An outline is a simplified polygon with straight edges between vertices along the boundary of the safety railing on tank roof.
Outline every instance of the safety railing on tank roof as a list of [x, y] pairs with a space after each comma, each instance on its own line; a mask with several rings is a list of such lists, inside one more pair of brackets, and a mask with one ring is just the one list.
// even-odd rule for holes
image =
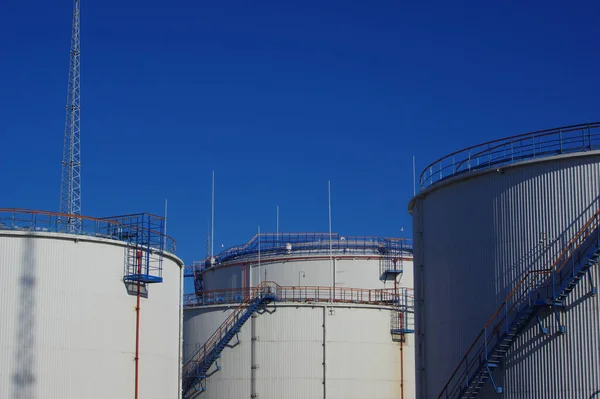
[[[332, 302], [397, 306], [409, 310], [414, 309], [414, 296], [413, 289], [401, 287], [397, 289], [362, 289], [342, 287], [296, 286], [278, 286], [278, 301], [283, 302]], [[200, 295], [192, 294], [184, 295], [183, 306], [202, 306], [206, 305], [240, 303], [244, 302], [251, 293], [251, 288], [245, 289], [233, 289], [205, 291]]]
[[[476, 369], [487, 360], [489, 352], [502, 337], [502, 335], [508, 333], [511, 318], [525, 307], [534, 304], [539, 298], [556, 297], [558, 287], [563, 281], [565, 272], [571, 272], [568, 266], [575, 267], [575, 254], [588, 251], [592, 246], [597, 244], [598, 229], [600, 225], [600, 210], [598, 210], [573, 237], [560, 253], [555, 260], [550, 262], [547, 268], [528, 271], [509, 294], [487, 322], [464, 355], [437, 398], [453, 398], [460, 391]], [[591, 241], [588, 239], [596, 235], [596, 239]]]
[[[341, 236], [337, 233], [332, 233], [331, 240], [329, 233], [261, 233], [260, 235], [256, 235], [246, 244], [234, 246], [218, 254], [214, 259], [214, 264], [229, 262], [241, 258], [248, 259], [257, 258], [260, 251], [261, 257], [268, 257], [293, 254], [305, 255], [324, 254], [329, 254], [330, 249], [334, 254], [362, 255], [375, 254], [382, 255], [389, 254], [412, 253], [412, 240], [401, 238], [384, 238], [373, 236]], [[212, 265], [209, 258], [203, 262], [206, 269]]]
[[463, 149], [448, 155], [428, 165], [420, 175], [420, 186], [421, 190], [425, 189], [435, 183], [453, 176], [472, 171], [480, 170], [507, 165], [521, 161], [556, 155], [595, 150], [600, 148], [600, 122], [569, 126], [523, 134], [492, 141]]
[[[164, 234], [164, 218], [161, 216], [145, 213], [116, 216], [105, 218], [98, 218], [52, 212], [14, 208], [0, 208], [0, 230], [43, 232], [53, 232], [95, 237], [130, 242], [142, 243], [147, 246], [163, 249], [175, 253], [176, 245], [174, 239]], [[78, 221], [76, 230], [70, 227], [74, 218]]]

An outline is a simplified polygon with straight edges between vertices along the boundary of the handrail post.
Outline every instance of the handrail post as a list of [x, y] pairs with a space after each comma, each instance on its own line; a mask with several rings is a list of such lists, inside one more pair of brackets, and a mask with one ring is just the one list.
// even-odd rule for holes
[[484, 327], [484, 355], [486, 363], [487, 363], [488, 359], [487, 342], [487, 327], [488, 326]]
[[562, 133], [562, 129], [559, 128], [559, 140], [560, 150], [560, 154], [564, 153], [563, 152], [563, 146]]
[[465, 370], [465, 377], [467, 388], [469, 384], [469, 378], [468, 367], [468, 354], [465, 354], [464, 358]]
[[572, 271], [572, 275], [576, 274], [575, 273], [575, 255], [574, 251], [571, 251], [571, 257]]
[[433, 181], [433, 166], [430, 166], [429, 171], [428, 178], [432, 183]]
[[556, 297], [556, 268], [553, 268], [552, 271], [552, 295], [553, 301]]
[[[598, 232], [596, 233], [597, 241], [597, 246], [600, 246], [600, 232]], [[599, 228], [598, 225], [598, 223], [596, 219], [597, 219], [597, 216], [595, 216], [594, 219], [596, 222], [596, 227], [594, 228]]]
[[471, 149], [469, 149], [468, 152], [468, 169], [470, 172], [471, 168]]
[[506, 302], [504, 307], [505, 309], [505, 328], [507, 335], [509, 331], [508, 316], [508, 307]]
[[514, 142], [511, 140], [510, 144], [511, 152], [511, 162], [514, 162], [514, 145], [513, 147]]

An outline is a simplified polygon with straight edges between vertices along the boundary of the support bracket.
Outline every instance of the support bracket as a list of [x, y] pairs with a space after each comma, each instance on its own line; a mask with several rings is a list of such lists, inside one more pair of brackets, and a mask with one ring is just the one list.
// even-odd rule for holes
[[561, 334], [565, 333], [566, 332], [566, 328], [565, 326], [561, 324], [560, 317], [559, 313], [557, 309], [557, 305], [555, 304], [556, 305], [552, 306], [555, 318], [556, 323], [558, 328], [558, 332]]
[[537, 320], [542, 334], [546, 335], [548, 333], [548, 329], [544, 326], [542, 321], [539, 315], [537, 315]]
[[486, 368], [488, 372], [489, 378], [493, 385], [494, 389], [496, 393], [501, 393], [503, 392], [503, 388], [501, 386], [497, 385], [493, 376], [491, 369], [494, 368], [498, 367], [498, 365], [494, 363], [488, 363], [490, 362], [486, 363]]
[[194, 383], [193, 387], [196, 393], [197, 392], [204, 392], [206, 389], [205, 382], [206, 376], [200, 376], [197, 383]]

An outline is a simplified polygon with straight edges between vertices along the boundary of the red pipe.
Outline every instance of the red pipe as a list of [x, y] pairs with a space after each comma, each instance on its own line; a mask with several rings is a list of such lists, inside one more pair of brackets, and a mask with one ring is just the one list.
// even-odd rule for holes
[[400, 354], [401, 360], [400, 358], [401, 377], [400, 375], [401, 381], [400, 380], [401, 387], [401, 399], [404, 399], [404, 374], [403, 370], [404, 366], [403, 357], [404, 334], [403, 332], [401, 336], [400, 347]]
[[[135, 399], [138, 399], [139, 393], [139, 341], [140, 319], [140, 281], [138, 277], [137, 286], [137, 294], [136, 317], [136, 338], [135, 361]], [[142, 253], [139, 249], [136, 254], [138, 265], [138, 276], [142, 274], [141, 273], [141, 267]]]
[[[403, 313], [399, 312], [398, 316], [399, 324], [398, 329], [399, 327], [401, 335], [400, 344], [400, 371], [401, 399], [404, 399], [404, 374], [403, 367], [404, 369], [403, 354], [404, 337], [403, 324], [404, 322], [403, 317]], [[397, 301], [400, 306], [400, 298], [398, 294], [398, 282], [395, 278], [394, 283], [394, 295]]]

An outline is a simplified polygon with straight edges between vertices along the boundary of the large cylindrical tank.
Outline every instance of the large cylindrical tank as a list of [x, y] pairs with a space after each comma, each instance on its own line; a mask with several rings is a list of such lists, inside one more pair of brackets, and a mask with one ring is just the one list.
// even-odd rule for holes
[[[414, 398], [414, 357], [412, 305], [412, 248], [406, 240], [371, 237], [351, 237], [333, 236], [330, 250], [328, 234], [288, 234], [279, 236], [264, 234], [247, 244], [226, 251], [216, 257], [216, 263], [202, 272], [202, 291], [200, 295], [192, 295], [184, 300], [184, 363], [190, 360], [228, 317], [259, 283], [266, 281], [276, 282], [277, 299], [261, 307], [244, 323], [239, 332], [228, 344], [208, 371], [200, 387], [199, 398], [237, 399], [246, 397], [270, 399], [289, 398], [320, 398], [329, 399], [366, 398], [381, 399]], [[410, 305], [411, 309], [401, 308], [401, 303]]]
[[[576, 276], [584, 258], [575, 245], [589, 235], [592, 253], [597, 247], [596, 213], [600, 206], [600, 137], [597, 132], [598, 123], [550, 130], [512, 137], [459, 151], [431, 164], [421, 176], [422, 191], [411, 201], [409, 209], [413, 216], [417, 355], [417, 397], [421, 399], [469, 397], [498, 398], [501, 390], [504, 398], [591, 398], [600, 393], [600, 323], [599, 300], [595, 292], [600, 282], [597, 266], [591, 261], [591, 268], [570, 285], [569, 272]], [[469, 384], [473, 384], [477, 369], [487, 366], [482, 375], [487, 377], [478, 388], [463, 389]], [[565, 268], [559, 274], [551, 272], [564, 264]], [[562, 289], [573, 290], [559, 298]]]
[[[153, 231], [153, 226], [142, 226], [147, 220], [140, 215], [137, 227], [131, 221], [138, 216], [106, 219], [80, 218], [70, 226], [74, 219], [46, 212], [4, 210], [0, 211], [0, 369], [0, 398], [29, 399], [134, 398], [137, 375], [140, 398], [166, 399], [180, 397], [182, 260], [172, 254], [171, 240]], [[140, 245], [133, 247], [134, 241], [142, 245], [141, 236], [146, 244], [157, 244], [151, 251], [152, 263], [148, 269], [144, 259], [149, 247]], [[137, 317], [138, 283], [137, 279], [144, 279], [140, 283], [139, 323]], [[147, 240], [148, 236], [154, 236], [168, 246], [161, 249], [160, 241]], [[136, 373], [136, 345], [139, 359]]]

